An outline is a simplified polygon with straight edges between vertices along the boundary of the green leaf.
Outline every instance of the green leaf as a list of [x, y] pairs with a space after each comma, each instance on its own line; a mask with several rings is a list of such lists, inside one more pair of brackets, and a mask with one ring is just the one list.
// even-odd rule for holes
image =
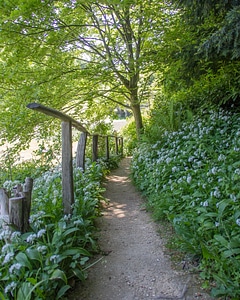
[[219, 214], [219, 218], [221, 218], [224, 212], [225, 208], [229, 205], [229, 201], [227, 200], [222, 200], [224, 201], [220, 202], [218, 209]]
[[19, 300], [26, 300], [27, 296], [31, 290], [32, 288], [31, 284], [28, 282], [23, 282], [20, 287], [18, 291], [17, 298]]
[[236, 249], [231, 249], [224, 251], [223, 252], [224, 257], [228, 258], [232, 256], [234, 256], [238, 254], [240, 254], [240, 248], [234, 248]]
[[66, 275], [62, 270], [58, 269], [54, 270], [54, 271], [50, 278], [52, 280], [56, 279], [60, 279], [66, 283], [67, 285], [67, 279]]
[[37, 283], [37, 279], [30, 277], [32, 278], [30, 278], [25, 279], [33, 285], [35, 285]]
[[40, 262], [42, 261], [42, 258], [39, 252], [40, 251], [35, 250], [37, 249], [30, 249], [32, 248], [28, 249], [27, 254], [28, 257], [32, 260], [36, 260]]
[[211, 259], [215, 258], [214, 257], [214, 255], [212, 253], [211, 249], [208, 248], [210, 247], [207, 247], [202, 241], [200, 244], [201, 246], [203, 258], [208, 259], [206, 260]]
[[214, 235], [214, 239], [217, 241], [223, 246], [227, 248], [228, 248], [229, 243], [223, 236], [219, 235]]
[[20, 252], [20, 254], [19, 252], [16, 256], [16, 260], [23, 266], [26, 267], [30, 270], [32, 270], [32, 266], [25, 253]]
[[84, 272], [76, 268], [72, 270], [74, 271], [73, 272], [77, 278], [78, 278], [82, 281], [84, 281], [86, 279], [85, 274]]
[[81, 254], [85, 256], [91, 256], [91, 255], [86, 249], [82, 248], [72, 248], [68, 249], [64, 251], [63, 250], [63, 254], [62, 252], [61, 255], [68, 256], [72, 256], [77, 254]]
[[72, 233], [81, 230], [79, 228], [75, 227], [73, 228], [71, 228], [63, 232], [62, 236], [63, 238]]
[[61, 299], [65, 294], [71, 287], [72, 286], [67, 285], [63, 285], [65, 286], [62, 286], [60, 290], [59, 290], [57, 294], [56, 299]]
[[0, 293], [0, 300], [7, 300], [1, 292]]

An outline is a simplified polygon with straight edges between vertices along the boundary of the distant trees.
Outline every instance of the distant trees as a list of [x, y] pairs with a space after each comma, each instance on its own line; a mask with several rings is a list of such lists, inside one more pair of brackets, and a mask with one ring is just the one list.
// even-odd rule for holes
[[[187, 100], [188, 104], [194, 107], [199, 107], [199, 105], [204, 105], [208, 107], [213, 104], [227, 106], [239, 107], [239, 97], [240, 93], [239, 82], [240, 32], [240, 8], [239, 1], [234, 0], [230, 1], [205, 1], [181, 0], [173, 2], [181, 12], [181, 22], [176, 23], [172, 30], [171, 35], [178, 36], [175, 46], [171, 48], [171, 61], [164, 78], [168, 78], [175, 77], [178, 82], [175, 86], [166, 81], [165, 89], [176, 99]], [[166, 34], [166, 40], [168, 40], [170, 33]]]

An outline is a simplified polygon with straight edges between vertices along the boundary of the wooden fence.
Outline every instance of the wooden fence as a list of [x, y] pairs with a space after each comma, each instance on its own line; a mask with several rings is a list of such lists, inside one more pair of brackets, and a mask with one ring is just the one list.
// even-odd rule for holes
[[[62, 122], [61, 126], [62, 136], [62, 188], [63, 210], [65, 215], [72, 214], [72, 205], [74, 201], [73, 163], [72, 146], [72, 126], [81, 132], [77, 147], [76, 156], [76, 167], [79, 167], [85, 170], [85, 160], [87, 140], [88, 138], [92, 138], [92, 160], [97, 162], [99, 149], [99, 139], [103, 138], [105, 142], [105, 155], [106, 159], [110, 159], [110, 139], [114, 139], [115, 149], [115, 155], [123, 155], [123, 138], [113, 135], [106, 136], [95, 134], [90, 134], [83, 125], [69, 116], [59, 111], [37, 103], [29, 103], [26, 108], [32, 109], [61, 120]], [[22, 232], [26, 232], [28, 229], [28, 222], [30, 215], [32, 187], [33, 183], [31, 178], [27, 178], [24, 186], [22, 187], [18, 186], [14, 197], [9, 199], [4, 189], [0, 189], [0, 215], [4, 218], [9, 219], [9, 222]]]

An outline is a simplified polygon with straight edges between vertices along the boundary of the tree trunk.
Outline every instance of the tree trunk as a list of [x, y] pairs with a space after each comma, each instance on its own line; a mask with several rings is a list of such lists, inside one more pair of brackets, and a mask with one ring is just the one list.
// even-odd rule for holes
[[140, 137], [143, 132], [143, 124], [142, 117], [141, 113], [140, 104], [134, 104], [133, 106], [132, 104], [132, 109], [135, 122], [137, 137], [139, 140], [140, 138]]

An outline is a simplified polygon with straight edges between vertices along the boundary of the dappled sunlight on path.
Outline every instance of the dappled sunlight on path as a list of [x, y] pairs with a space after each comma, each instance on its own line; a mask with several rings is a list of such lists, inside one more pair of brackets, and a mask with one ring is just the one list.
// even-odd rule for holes
[[[74, 292], [69, 295], [69, 300], [135, 300], [158, 299], [159, 295], [180, 295], [184, 288], [188, 275], [186, 272], [173, 270], [169, 258], [164, 251], [164, 243], [158, 232], [158, 228], [144, 208], [144, 203], [140, 195], [132, 184], [129, 178], [130, 170], [129, 171], [130, 158], [126, 158], [122, 160], [119, 168], [113, 171], [107, 178], [105, 183], [106, 189], [105, 196], [108, 201], [102, 217], [98, 219], [97, 224], [100, 229], [100, 237], [99, 242], [102, 253], [93, 259], [97, 262], [89, 271], [89, 277], [84, 284], [79, 285]], [[192, 293], [187, 299], [205, 300], [211, 298], [199, 297], [192, 297]]]

